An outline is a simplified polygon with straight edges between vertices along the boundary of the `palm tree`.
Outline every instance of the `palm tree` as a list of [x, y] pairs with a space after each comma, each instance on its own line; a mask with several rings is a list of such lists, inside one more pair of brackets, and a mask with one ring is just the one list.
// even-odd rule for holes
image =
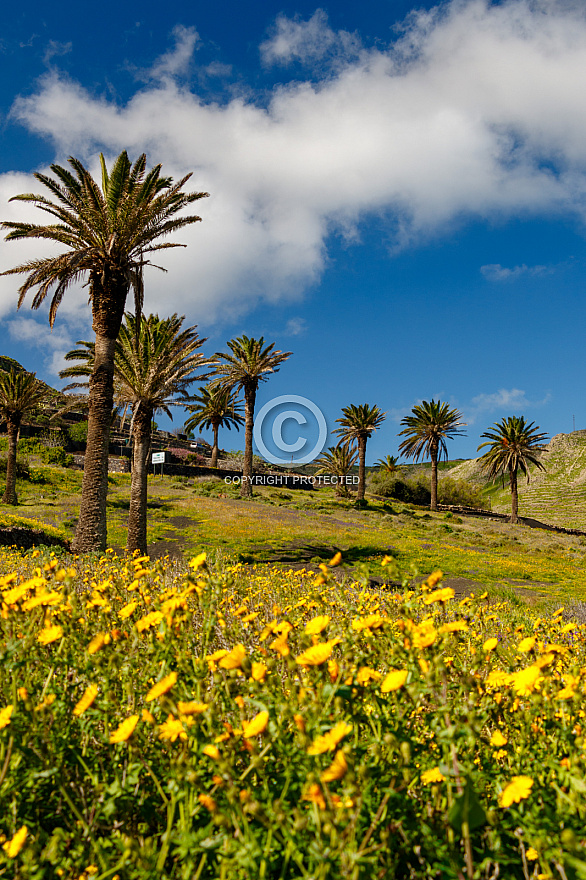
[[193, 414], [186, 420], [184, 427], [185, 431], [191, 431], [195, 428], [213, 429], [213, 441], [211, 463], [211, 467], [217, 467], [218, 451], [218, 432], [221, 427], [229, 430], [234, 426], [237, 430], [244, 421], [241, 414], [242, 407], [235, 393], [227, 388], [214, 388], [212, 384], [200, 388], [200, 394], [192, 397], [195, 403], [185, 408]]
[[113, 395], [114, 349], [124, 313], [128, 292], [134, 289], [137, 314], [142, 307], [144, 266], [151, 265], [148, 257], [153, 251], [181, 245], [174, 242], [156, 242], [161, 238], [201, 219], [197, 216], [176, 215], [193, 202], [209, 194], [201, 192], [186, 193], [182, 191], [190, 175], [174, 183], [172, 178], [162, 176], [160, 164], [147, 171], [144, 153], [132, 165], [125, 151], [118, 156], [109, 172], [101, 154], [101, 187], [78, 159], [69, 158], [70, 170], [55, 164], [51, 166], [53, 176], [35, 173], [36, 179], [48, 189], [53, 198], [29, 193], [15, 196], [12, 200], [30, 202], [57, 221], [44, 224], [4, 221], [3, 228], [8, 229], [7, 240], [34, 238], [47, 239], [60, 245], [58, 255], [28, 261], [3, 274], [24, 274], [26, 279], [19, 289], [18, 308], [22, 305], [28, 291], [36, 289], [31, 308], [37, 309], [51, 292], [49, 323], [53, 327], [58, 307], [68, 287], [87, 278], [95, 336], [95, 356], [90, 385], [87, 443], [79, 520], [72, 548], [76, 552], [106, 549], [107, 464]]
[[398, 458], [390, 455], [385, 456], [387, 457], [377, 460], [374, 466], [378, 466], [379, 470], [384, 472], [388, 474], [394, 474], [399, 473], [401, 469], [398, 463]]
[[486, 432], [480, 435], [488, 439], [478, 447], [478, 451], [489, 446], [488, 451], [481, 456], [479, 461], [488, 476], [493, 479], [508, 472], [511, 494], [511, 523], [518, 524], [518, 491], [517, 476], [519, 468], [530, 480], [528, 465], [533, 464], [540, 469], [545, 469], [539, 455], [545, 449], [544, 442], [549, 439], [547, 434], [539, 432], [539, 427], [533, 422], [526, 424], [524, 417], [511, 416], [496, 423]]
[[313, 463], [320, 467], [315, 473], [316, 477], [323, 474], [331, 474], [338, 478], [335, 485], [335, 491], [337, 495], [345, 497], [349, 495], [345, 479], [352, 468], [355, 465], [358, 458], [358, 452], [355, 446], [351, 445], [339, 445], [335, 447], [330, 447]]
[[457, 409], [453, 409], [446, 403], [432, 400], [431, 402], [425, 401], [413, 407], [412, 415], [404, 417], [400, 423], [405, 426], [398, 436], [406, 435], [406, 439], [399, 446], [400, 453], [417, 461], [421, 458], [429, 456], [431, 460], [431, 510], [437, 510], [438, 459], [443, 455], [447, 459], [447, 440], [466, 433], [459, 428], [464, 427], [461, 414]]
[[[147, 553], [146, 533], [148, 456], [150, 451], [153, 416], [157, 410], [161, 410], [171, 417], [170, 406], [184, 404], [193, 400], [188, 395], [189, 385], [207, 376], [195, 373], [212, 363], [198, 351], [206, 340], [199, 337], [194, 326], [182, 330], [184, 318], [176, 315], [161, 320], [157, 315], [137, 317], [127, 312], [115, 348], [114, 364], [115, 374], [115, 396], [120, 402], [129, 404], [132, 409], [130, 432], [133, 443], [130, 502], [127, 539], [127, 550]], [[94, 350], [92, 343], [80, 342], [85, 348], [68, 353], [66, 360], [80, 360], [79, 366], [69, 367], [60, 373], [61, 378], [87, 376]], [[75, 383], [67, 388], [80, 387], [84, 383]]]
[[252, 496], [253, 428], [257, 389], [261, 381], [268, 380], [269, 375], [278, 372], [280, 365], [290, 357], [292, 352], [273, 351], [274, 343], [265, 347], [264, 336], [257, 340], [244, 335], [227, 343], [231, 353], [219, 353], [215, 355], [224, 363], [218, 363], [216, 370], [217, 375], [212, 384], [216, 387], [236, 391], [243, 390], [245, 409], [245, 446], [241, 490], [241, 496]]
[[342, 409], [343, 417], [336, 420], [341, 426], [333, 432], [341, 437], [341, 444], [346, 446], [356, 441], [359, 461], [359, 481], [357, 489], [357, 500], [363, 500], [365, 492], [365, 464], [367, 440], [371, 437], [372, 433], [379, 428], [386, 418], [386, 413], [382, 412], [377, 406], [371, 406], [367, 404], [361, 405], [351, 405]]
[[8, 437], [8, 448], [6, 478], [6, 487], [2, 502], [13, 505], [17, 505], [16, 484], [16, 466], [17, 446], [21, 424], [23, 417], [38, 407], [41, 402], [51, 393], [48, 387], [36, 379], [35, 374], [13, 369], [9, 372], [0, 372], [0, 416], [6, 421]]

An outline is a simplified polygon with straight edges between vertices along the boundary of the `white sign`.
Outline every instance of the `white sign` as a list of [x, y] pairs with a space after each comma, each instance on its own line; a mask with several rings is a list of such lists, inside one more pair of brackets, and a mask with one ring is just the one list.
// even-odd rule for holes
[[163, 464], [165, 461], [165, 453], [164, 451], [162, 452], [156, 452], [152, 453], [152, 464]]

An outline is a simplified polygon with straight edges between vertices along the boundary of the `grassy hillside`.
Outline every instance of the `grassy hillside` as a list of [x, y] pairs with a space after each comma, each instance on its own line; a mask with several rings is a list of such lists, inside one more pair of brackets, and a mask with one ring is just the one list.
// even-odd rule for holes
[[[529, 485], [521, 476], [519, 480], [519, 511], [522, 516], [532, 517], [549, 524], [586, 530], [586, 431], [577, 431], [569, 434], [559, 434], [552, 438], [543, 457], [544, 471], [531, 467]], [[476, 458], [458, 465], [449, 472], [451, 476], [482, 484], [486, 483]], [[510, 497], [507, 481], [503, 489], [502, 482], [498, 482], [488, 488], [493, 510], [506, 513], [510, 511]]]
[[[503, 595], [520, 594], [533, 600], [586, 599], [581, 569], [586, 559], [586, 538], [553, 534], [542, 530], [475, 518], [459, 518], [446, 513], [430, 514], [427, 510], [396, 502], [370, 501], [366, 509], [357, 511], [351, 502], [339, 501], [329, 489], [312, 492], [262, 488], [251, 502], [239, 499], [236, 487], [227, 486], [221, 481], [193, 481], [183, 477], [149, 478], [148, 543], [151, 556], [181, 558], [205, 550], [214, 557], [263, 566], [270, 561], [287, 568], [313, 568], [340, 550], [351, 573], [363, 572], [377, 581], [398, 581], [441, 568], [458, 594], [479, 588]], [[0, 511], [34, 519], [73, 535], [79, 508], [81, 472], [47, 467], [38, 468], [36, 483], [20, 482], [18, 488], [20, 504], [16, 510], [0, 507]], [[125, 545], [130, 483], [129, 475], [109, 476], [108, 515], [108, 545], [122, 552]], [[380, 566], [384, 555], [391, 559], [387, 566]]]

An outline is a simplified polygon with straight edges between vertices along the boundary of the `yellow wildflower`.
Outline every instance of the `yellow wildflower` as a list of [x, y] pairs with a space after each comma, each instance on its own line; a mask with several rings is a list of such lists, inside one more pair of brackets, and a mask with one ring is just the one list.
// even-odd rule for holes
[[27, 827], [23, 825], [14, 835], [10, 841], [6, 841], [3, 845], [3, 848], [8, 858], [12, 859], [16, 857], [24, 846], [27, 837], [28, 831]]
[[157, 722], [155, 718], [149, 710], [143, 708], [141, 714], [141, 720], [153, 725]]
[[128, 741], [132, 735], [139, 720], [139, 715], [135, 714], [124, 720], [114, 732], [110, 735], [109, 742], [112, 744], [120, 743]]
[[508, 741], [500, 731], [496, 730], [491, 736], [490, 740], [490, 744], [497, 747], [501, 747], [507, 744]]
[[522, 640], [517, 647], [517, 651], [521, 653], [527, 653], [532, 650], [536, 642], [536, 638], [533, 636], [527, 637]]
[[331, 567], [335, 567], [341, 564], [342, 560], [342, 553], [338, 551], [332, 558], [329, 562], [329, 566]]
[[201, 714], [207, 710], [209, 704], [192, 701], [187, 702], [179, 701], [177, 704], [177, 708], [182, 715], [188, 716]]
[[244, 738], [248, 739], [263, 733], [267, 726], [269, 717], [269, 713], [266, 711], [261, 711], [251, 720], [242, 724], [242, 733]]
[[531, 693], [537, 688], [542, 678], [539, 666], [533, 665], [517, 672], [511, 674], [512, 685], [515, 692], [521, 696], [527, 695]]
[[91, 684], [86, 689], [81, 698], [73, 709], [73, 715], [78, 717], [85, 713], [91, 706], [95, 700], [98, 693], [98, 688], [96, 684]]
[[171, 714], [169, 714], [166, 722], [159, 726], [159, 739], [174, 742], [179, 738], [183, 740], [187, 740], [187, 734], [183, 726], [182, 722]]
[[173, 688], [177, 681], [177, 673], [173, 671], [154, 685], [149, 691], [146, 696], [146, 701], [149, 702], [165, 694]]
[[133, 613], [138, 605], [138, 601], [132, 601], [123, 607], [119, 612], [118, 616], [122, 619], [126, 619], [130, 617]]
[[430, 574], [427, 579], [426, 584], [429, 589], [431, 589], [439, 582], [443, 579], [443, 573], [441, 570], [437, 570]]
[[376, 629], [382, 627], [386, 621], [378, 612], [373, 614], [359, 618], [355, 618], [352, 623], [352, 628], [357, 631], [362, 631], [366, 629]]
[[494, 670], [487, 676], [485, 684], [490, 688], [499, 688], [511, 683], [511, 675], [500, 670]]
[[447, 587], [435, 591], [427, 595], [424, 600], [424, 604], [428, 605], [437, 602], [445, 603], [453, 598], [455, 594], [453, 588]]
[[424, 785], [443, 782], [446, 778], [441, 772], [437, 766], [429, 770], [423, 772], [421, 776], [421, 780]]
[[331, 782], [341, 779], [346, 774], [348, 767], [343, 750], [338, 750], [332, 763], [326, 770], [321, 773], [320, 780], [323, 782]]
[[498, 643], [498, 638], [492, 637], [485, 641], [483, 645], [483, 649], [486, 653], [493, 651], [497, 647]]
[[422, 649], [431, 645], [436, 641], [437, 632], [431, 620], [424, 621], [413, 629], [411, 634], [413, 647]]
[[210, 812], [215, 812], [217, 809], [217, 805], [214, 799], [210, 796], [206, 794], [198, 794], [198, 801]]
[[285, 634], [280, 635], [270, 643], [269, 648], [276, 651], [278, 653], [283, 657], [288, 656], [290, 649], [288, 643], [288, 632], [283, 633]]
[[339, 643], [340, 639], [336, 638], [323, 643], [313, 645], [296, 658], [297, 664], [303, 666], [315, 666], [320, 665], [329, 659], [335, 645]]
[[231, 669], [239, 669], [241, 666], [243, 661], [246, 657], [246, 647], [242, 644], [238, 644], [220, 660], [219, 665], [222, 668], [230, 670]]
[[28, 691], [26, 687], [21, 687], [17, 689], [17, 694], [18, 698], [22, 700], [26, 700], [28, 697]]
[[330, 621], [330, 615], [321, 615], [313, 618], [312, 620], [308, 621], [305, 627], [305, 633], [308, 635], [316, 635], [322, 632], [328, 625]]
[[54, 625], [45, 628], [38, 634], [37, 640], [40, 644], [47, 645], [61, 638], [63, 634], [63, 628], [59, 625]]
[[203, 750], [203, 754], [217, 761], [220, 757], [220, 752], [217, 746], [211, 744], [206, 746]]
[[158, 624], [164, 618], [162, 612], [157, 611], [153, 611], [138, 620], [135, 625], [138, 632], [142, 632]]
[[529, 797], [534, 782], [531, 777], [521, 775], [519, 776], [514, 776], [511, 781], [500, 794], [499, 801], [500, 806], [505, 808], [510, 806], [514, 803], [518, 803], [523, 800]]
[[385, 677], [381, 685], [381, 692], [386, 693], [398, 690], [404, 685], [408, 676], [408, 670], [391, 670]]
[[90, 642], [87, 649], [89, 654], [93, 654], [100, 650], [104, 645], [110, 643], [110, 638], [109, 634], [102, 633], [100, 632], [95, 635]]
[[316, 755], [321, 754], [327, 751], [333, 751], [341, 741], [352, 729], [352, 725], [343, 721], [337, 723], [330, 731], [322, 735], [318, 735], [307, 751], [309, 755]]
[[357, 684], [362, 686], [368, 684], [372, 680], [378, 680], [382, 677], [381, 673], [371, 668], [367, 667], [361, 667], [358, 672], [356, 676], [355, 681]]
[[41, 711], [51, 706], [56, 699], [56, 694], [49, 694], [44, 698], [42, 702], [35, 707], [35, 711]]
[[268, 667], [263, 662], [254, 661], [252, 664], [251, 674], [251, 678], [256, 681], [264, 682], [268, 669]]
[[303, 796], [303, 800], [306, 800], [316, 804], [321, 809], [325, 809], [326, 805], [324, 797], [319, 785], [314, 783], [308, 787], [307, 791]]
[[328, 660], [328, 671], [331, 683], [335, 683], [338, 677], [339, 673], [339, 666], [336, 660]]
[[469, 628], [467, 622], [460, 620], [449, 622], [441, 626], [439, 632], [442, 634], [454, 632], [466, 632]]
[[195, 557], [191, 559], [189, 563], [189, 567], [193, 568], [195, 570], [205, 565], [206, 561], [206, 552], [202, 552]]
[[0, 710], [0, 730], [8, 726], [11, 722], [11, 717], [14, 707], [13, 705], [8, 705]]
[[539, 854], [533, 847], [529, 847], [526, 852], [526, 857], [528, 861], [535, 861], [539, 859]]

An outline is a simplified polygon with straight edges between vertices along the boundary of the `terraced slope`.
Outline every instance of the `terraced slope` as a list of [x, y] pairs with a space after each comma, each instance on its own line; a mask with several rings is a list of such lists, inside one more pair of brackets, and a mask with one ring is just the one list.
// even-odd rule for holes
[[[519, 485], [519, 511], [522, 516], [533, 517], [544, 522], [569, 528], [586, 529], [586, 430], [564, 434], [559, 434], [552, 438], [543, 457], [546, 470], [531, 469], [531, 480], [528, 485], [520, 476]], [[476, 458], [458, 465], [449, 471], [451, 477], [465, 479], [475, 483], [487, 484]], [[490, 492], [493, 510], [506, 513], [510, 511], [510, 495], [506, 481], [504, 491], [500, 480]]]

